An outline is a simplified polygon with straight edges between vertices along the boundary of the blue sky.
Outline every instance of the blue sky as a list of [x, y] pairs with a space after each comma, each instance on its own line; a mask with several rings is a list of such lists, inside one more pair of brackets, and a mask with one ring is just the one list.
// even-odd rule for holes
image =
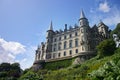
[[0, 63], [5, 62], [20, 62], [22, 68], [24, 69], [31, 66], [34, 60], [35, 48], [36, 50], [37, 45], [41, 43], [43, 41], [45, 41], [46, 31], [49, 27], [51, 21], [52, 19], [54, 30], [64, 29], [64, 24], [68, 24], [68, 26], [74, 26], [74, 24], [78, 24], [78, 20], [80, 16], [80, 12], [83, 8], [85, 15], [88, 19], [91, 27], [95, 24], [98, 24], [101, 19], [105, 24], [109, 26], [110, 29], [114, 29], [116, 24], [120, 22], [120, 7], [119, 5], [120, 1], [118, 0], [0, 0], [0, 56]]

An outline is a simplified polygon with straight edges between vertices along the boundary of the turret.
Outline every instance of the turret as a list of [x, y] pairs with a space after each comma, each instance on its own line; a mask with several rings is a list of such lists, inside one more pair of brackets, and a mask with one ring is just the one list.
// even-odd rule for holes
[[53, 29], [52, 20], [48, 30], [47, 31], [47, 37], [46, 35], [47, 38], [52, 37], [53, 33], [54, 33]]
[[81, 50], [83, 52], [89, 51], [90, 49], [90, 29], [88, 19], [86, 18], [84, 13], [82, 9], [79, 21], [80, 25], [80, 34], [81, 32], [80, 36]]
[[47, 39], [47, 48], [46, 52], [51, 52], [52, 50], [52, 44], [54, 32], [53, 29], [52, 20], [48, 31], [47, 32], [46, 41]]
[[84, 26], [89, 26], [89, 23], [87, 18], [86, 18], [84, 13], [82, 9], [80, 16], [79, 23], [81, 27]]
[[106, 26], [100, 19], [100, 23], [98, 25], [98, 29], [100, 36], [101, 34], [103, 38], [109, 38], [109, 33], [108, 26]]
[[35, 57], [35, 61], [40, 60], [41, 51], [40, 46], [39, 44], [38, 47], [36, 51]]

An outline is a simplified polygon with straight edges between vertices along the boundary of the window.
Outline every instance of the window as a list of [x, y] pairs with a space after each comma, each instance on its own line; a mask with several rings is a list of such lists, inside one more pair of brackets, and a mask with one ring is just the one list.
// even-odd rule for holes
[[80, 25], [82, 25], [82, 22], [80, 22]]
[[61, 40], [61, 37], [59, 37], [59, 40]]
[[61, 53], [58, 53], [58, 57], [62, 56], [61, 55]]
[[81, 29], [81, 33], [83, 33], [83, 29]]
[[64, 52], [64, 56], [66, 56], [66, 52]]
[[61, 50], [61, 43], [59, 43], [58, 46], [58, 50]]
[[82, 46], [82, 51], [84, 51], [84, 48]]
[[72, 40], [70, 40], [69, 43], [69, 48], [73, 47], [72, 46]]
[[54, 41], [55, 42], [58, 40], [55, 38]]
[[77, 34], [79, 33], [75, 32], [75, 36], [79, 35]]
[[69, 36], [71, 39], [72, 35], [72, 34], [70, 34]]
[[78, 53], [78, 49], [76, 49], [76, 53]]
[[66, 49], [67, 43], [65, 40], [64, 45], [64, 49]]
[[72, 50], [71, 51], [70, 49], [69, 54], [72, 55]]
[[53, 53], [53, 58], [55, 58], [55, 53]]
[[54, 51], [56, 51], [56, 44], [54, 44]]
[[75, 39], [75, 47], [79, 46], [78, 45], [78, 39]]
[[66, 39], [66, 35], [65, 34], [64, 39]]
[[48, 41], [46, 42], [49, 42], [49, 38]]

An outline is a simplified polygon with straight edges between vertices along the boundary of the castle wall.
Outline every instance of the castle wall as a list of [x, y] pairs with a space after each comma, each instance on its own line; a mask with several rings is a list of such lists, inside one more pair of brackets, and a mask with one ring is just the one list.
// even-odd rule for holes
[[108, 27], [102, 22], [99, 23], [97, 27], [96, 24], [93, 28], [89, 27], [89, 23], [83, 12], [80, 14], [82, 14], [80, 19], [79, 20], [80, 25], [78, 26], [74, 26], [74, 28], [70, 27], [71, 28], [67, 29], [67, 25], [65, 25], [65, 27], [64, 31], [53, 31], [52, 25], [52, 21], [50, 27], [50, 28], [47, 32], [46, 42], [41, 44], [41, 47], [36, 50], [36, 60], [56, 60], [63, 59], [76, 56], [90, 54], [95, 52], [95, 48], [98, 44], [101, 41], [107, 38], [108, 38], [109, 34]]

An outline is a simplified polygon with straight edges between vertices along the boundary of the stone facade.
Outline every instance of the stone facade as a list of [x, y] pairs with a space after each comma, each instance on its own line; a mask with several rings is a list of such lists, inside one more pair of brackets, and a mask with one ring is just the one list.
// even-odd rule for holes
[[[78, 57], [83, 56], [81, 59], [85, 60], [83, 58], [84, 56], [88, 55], [90, 55], [85, 58], [90, 58], [92, 57], [90, 56], [95, 54], [95, 48], [99, 43], [100, 42], [105, 39], [109, 38], [110, 34], [110, 31], [106, 25], [101, 21], [100, 22], [98, 25], [93, 25], [95, 26], [91, 27], [90, 28], [88, 20], [85, 16], [84, 12], [82, 10], [81, 12], [79, 21], [79, 25], [76, 25], [72, 27], [71, 25], [68, 30], [67, 25], [68, 24], [65, 24], [65, 28], [64, 30], [54, 31], [53, 28], [52, 22], [51, 22], [49, 30], [47, 32], [46, 38], [46, 42], [42, 42], [40, 46], [38, 46], [38, 50], [37, 48], [35, 56], [35, 61], [44, 60], [46, 62], [52, 61], [61, 60], [69, 58]], [[79, 60], [78, 58], [77, 60]]]
[[120, 40], [117, 34], [113, 34], [113, 38], [115, 42], [117, 48], [120, 47]]

